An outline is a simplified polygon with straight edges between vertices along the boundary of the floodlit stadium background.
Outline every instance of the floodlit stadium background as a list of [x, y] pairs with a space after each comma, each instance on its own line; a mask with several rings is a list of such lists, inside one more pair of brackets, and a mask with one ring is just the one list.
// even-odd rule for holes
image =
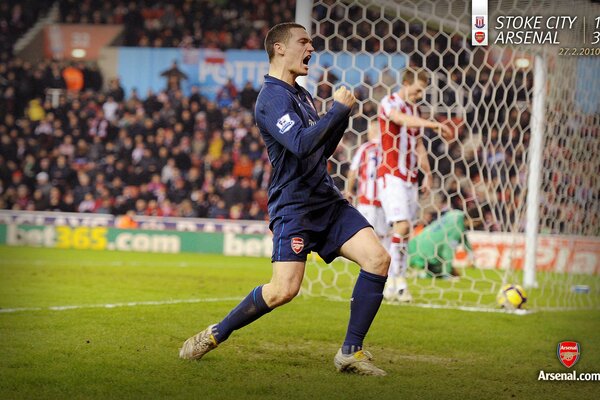
[[[471, 2], [411, 0], [289, 1], [8, 1], [0, 3], [0, 355], [0, 397], [7, 398], [381, 398], [596, 398], [595, 382], [536, 382], [539, 371], [564, 372], [555, 355], [558, 341], [580, 341], [582, 356], [576, 371], [600, 372], [599, 310], [600, 304], [600, 178], [600, 58], [593, 56], [561, 56], [559, 46], [494, 46], [495, 29], [490, 27], [490, 45], [481, 49], [471, 45]], [[459, 249], [455, 262], [463, 277], [456, 281], [410, 277], [413, 306], [383, 305], [366, 341], [391, 375], [375, 385], [336, 374], [331, 363], [347, 322], [348, 300], [359, 267], [340, 259], [328, 266], [316, 257], [310, 257], [301, 297], [239, 333], [199, 364], [179, 361], [176, 350], [188, 336], [225, 315], [251, 288], [269, 278], [271, 246], [266, 210], [270, 166], [253, 117], [253, 103], [269, 65], [261, 43], [274, 23], [297, 20], [310, 29], [316, 49], [305, 84], [325, 113], [333, 90], [342, 84], [352, 88], [359, 99], [347, 134], [329, 163], [330, 173], [344, 191], [349, 162], [357, 147], [366, 140], [366, 126], [377, 114], [377, 102], [398, 85], [405, 66], [425, 68], [432, 74], [432, 84], [419, 107], [422, 115], [444, 121], [456, 131], [456, 139], [446, 143], [427, 130], [423, 131], [434, 176], [433, 194], [420, 197], [419, 229], [448, 209], [477, 209], [486, 222], [480, 230], [468, 232], [475, 252], [472, 264]], [[600, 8], [597, 1], [488, 1], [491, 20], [500, 15], [575, 15], [589, 25], [560, 33], [561, 42], [571, 47], [591, 38]], [[529, 296], [526, 316], [507, 313], [496, 306], [496, 292], [505, 282], [525, 284]]]

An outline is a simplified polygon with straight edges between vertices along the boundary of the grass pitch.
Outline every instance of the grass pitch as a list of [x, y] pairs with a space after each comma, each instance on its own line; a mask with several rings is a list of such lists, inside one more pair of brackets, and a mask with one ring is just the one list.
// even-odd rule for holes
[[573, 339], [581, 344], [581, 358], [573, 368], [579, 372], [600, 372], [600, 311], [540, 312], [524, 316], [431, 309], [383, 304], [365, 343], [389, 375], [382, 378], [343, 375], [334, 371], [332, 359], [343, 339], [349, 312], [348, 303], [316, 298], [301, 297], [236, 333], [225, 343], [198, 363], [178, 359], [178, 348], [186, 338], [223, 317], [253, 287], [270, 279], [270, 265], [267, 259], [190, 255], [166, 255], [0, 247], [0, 399], [319, 399], [498, 399], [597, 398], [600, 382], [538, 382], [538, 372], [567, 372], [556, 357], [557, 342]]

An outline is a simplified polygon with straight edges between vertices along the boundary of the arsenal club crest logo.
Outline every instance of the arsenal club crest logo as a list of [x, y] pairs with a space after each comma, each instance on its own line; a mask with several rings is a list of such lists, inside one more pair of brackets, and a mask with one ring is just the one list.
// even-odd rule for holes
[[485, 25], [485, 17], [483, 16], [476, 16], [475, 19], [475, 27], [478, 29], [482, 29]]
[[479, 31], [475, 33], [475, 38], [478, 43], [482, 43], [485, 39], [485, 33], [483, 31]]
[[559, 360], [565, 367], [570, 368], [578, 361], [580, 354], [580, 347], [578, 342], [570, 341], [564, 341], [558, 343], [557, 354]]
[[291, 239], [291, 247], [294, 252], [294, 253], [298, 254], [303, 250], [304, 246], [304, 242], [303, 238], [299, 237], [295, 237]]

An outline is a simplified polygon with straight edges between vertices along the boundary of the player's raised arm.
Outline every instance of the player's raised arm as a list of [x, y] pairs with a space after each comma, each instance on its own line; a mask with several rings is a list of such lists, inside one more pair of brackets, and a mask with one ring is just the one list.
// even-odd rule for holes
[[[335, 151], [345, 132], [348, 127], [349, 123], [349, 119], [346, 119], [343, 123], [338, 126], [333, 135], [328, 136], [326, 141], [324, 155], [328, 159]], [[344, 87], [341, 87], [334, 92], [333, 97], [334, 101], [337, 101], [341, 103], [346, 104], [351, 108], [356, 103], [356, 99], [352, 92]]]
[[310, 155], [323, 144], [332, 135], [339, 132], [340, 125], [347, 126], [350, 112], [355, 100], [354, 96], [346, 88], [340, 88], [335, 92], [333, 106], [323, 117], [310, 127], [305, 127], [289, 96], [276, 96], [259, 108], [256, 114], [258, 125], [266, 128], [271, 136], [297, 157], [304, 158]]
[[408, 129], [415, 128], [427, 128], [435, 130], [444, 138], [449, 139], [452, 137], [452, 131], [445, 125], [437, 121], [423, 118], [419, 116], [416, 107], [417, 103], [422, 99], [429, 81], [428, 74], [424, 71], [415, 71], [408, 68], [404, 74], [401, 89], [396, 93], [386, 98], [382, 102], [382, 112], [380, 116], [397, 125]]
[[447, 139], [453, 137], [451, 129], [447, 126], [437, 121], [428, 120], [417, 116], [411, 115], [404, 113], [399, 110], [392, 110], [390, 113], [389, 118], [391, 121], [399, 125], [402, 125], [408, 128], [427, 128], [432, 129], [439, 133], [443, 137]]
[[358, 174], [358, 170], [360, 163], [361, 158], [364, 151], [364, 147], [359, 147], [358, 151], [354, 154], [349, 168], [345, 186], [345, 189], [343, 193], [345, 198], [352, 203], [355, 195], [355, 186]]

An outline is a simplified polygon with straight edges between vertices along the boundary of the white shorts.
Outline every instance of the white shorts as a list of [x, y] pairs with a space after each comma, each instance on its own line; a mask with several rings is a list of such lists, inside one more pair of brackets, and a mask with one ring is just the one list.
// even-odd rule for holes
[[379, 196], [387, 223], [392, 223], [400, 221], [406, 221], [413, 222], [417, 214], [418, 208], [418, 188], [417, 184], [404, 181], [398, 177], [389, 174], [377, 179], [377, 187]]
[[386, 221], [384, 212], [382, 208], [378, 206], [365, 204], [358, 204], [356, 207], [358, 211], [362, 214], [373, 227], [377, 235], [382, 237], [386, 235], [388, 231], [389, 225]]

